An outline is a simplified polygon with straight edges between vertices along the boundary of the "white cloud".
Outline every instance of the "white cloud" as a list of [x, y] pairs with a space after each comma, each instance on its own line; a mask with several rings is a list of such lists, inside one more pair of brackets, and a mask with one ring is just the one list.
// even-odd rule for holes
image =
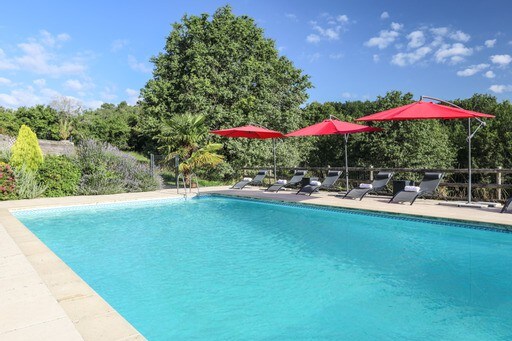
[[435, 36], [439, 36], [444, 37], [448, 34], [449, 30], [447, 27], [437, 27], [435, 28], [431, 28], [430, 30]]
[[483, 64], [473, 65], [461, 71], [458, 71], [457, 74], [458, 76], [463, 77], [467, 77], [475, 75], [475, 74], [484, 70], [490, 66], [491, 65], [487, 64], [481, 63]]
[[46, 80], [44, 79], [37, 79], [33, 81], [34, 84], [40, 87], [44, 87], [46, 84]]
[[484, 73], [484, 77], [488, 78], [490, 79], [495, 78], [495, 73], [492, 71], [490, 70]]
[[306, 41], [310, 43], [317, 43], [323, 40], [331, 41], [334, 40], [339, 40], [341, 34], [344, 30], [346, 26], [350, 23], [349, 17], [346, 15], [338, 15], [336, 18], [327, 13], [323, 13], [321, 16], [323, 24], [320, 24], [316, 21], [311, 21], [310, 24], [314, 32], [310, 34], [306, 37]]
[[57, 36], [52, 35], [51, 33], [45, 30], [41, 30], [40, 33], [40, 37], [39, 42], [43, 44], [44, 45], [51, 47], [55, 47], [56, 46], [58, 42], [64, 42], [70, 40], [71, 38], [69, 34], [65, 33], [58, 34]]
[[0, 106], [11, 108], [15, 108], [21, 106], [32, 106], [43, 103], [43, 99], [40, 96], [36, 95], [33, 88], [29, 86], [24, 89], [15, 89], [7, 93], [0, 93]]
[[488, 89], [491, 90], [493, 92], [500, 94], [506, 92], [512, 92], [512, 85], [493, 85]]
[[493, 48], [495, 45], [497, 41], [497, 39], [494, 39], [490, 40], [486, 40], [484, 44], [485, 44], [485, 46], [489, 48]]
[[343, 23], [348, 23], [349, 21], [349, 19], [347, 15], [340, 15], [336, 18], [338, 22]]
[[411, 65], [419, 61], [429, 54], [432, 50], [430, 47], [424, 46], [412, 52], [408, 53], [401, 53], [395, 54], [392, 58], [391, 63], [396, 65], [401, 66]]
[[8, 59], [6, 56], [5, 52], [0, 48], [0, 70], [11, 70], [18, 69], [18, 67], [13, 61]]
[[407, 35], [407, 37], [409, 40], [408, 47], [411, 48], [417, 48], [424, 45], [425, 43], [425, 36], [423, 32], [421, 31], [414, 31]]
[[435, 54], [435, 58], [438, 63], [443, 63], [447, 61], [454, 64], [463, 61], [465, 56], [469, 56], [473, 53], [472, 49], [465, 46], [461, 43], [455, 43], [451, 45], [449, 44], [444, 44], [437, 50]]
[[129, 55], [128, 58], [128, 63], [131, 69], [137, 71], [144, 73], [151, 73], [152, 71], [152, 69], [144, 63], [142, 62], [138, 62], [136, 58], [132, 55]]
[[505, 67], [506, 66], [510, 63], [512, 62], [512, 58], [510, 55], [506, 54], [502, 55], [494, 55], [490, 57], [492, 63], [497, 64], [501, 67]]
[[319, 36], [316, 34], [311, 34], [306, 37], [306, 41], [310, 43], [317, 43], [321, 41], [320, 36]]
[[380, 61], [380, 56], [378, 54], [374, 54], [373, 57], [373, 61], [376, 63]]
[[129, 41], [125, 39], [115, 39], [111, 44], [111, 50], [112, 52], [116, 52], [122, 49], [129, 44]]
[[0, 77], [0, 85], [11, 85], [12, 83], [13, 82], [9, 79], [2, 77]]
[[114, 87], [110, 87], [106, 86], [102, 92], [100, 92], [101, 98], [107, 101], [111, 101], [117, 98], [117, 95], [114, 93], [116, 92], [116, 88]]
[[127, 103], [131, 105], [135, 105], [139, 99], [140, 92], [136, 90], [128, 88], [124, 90], [126, 91], [125, 92], [128, 96]]
[[49, 53], [43, 45], [35, 42], [23, 43], [18, 44], [18, 48], [23, 52], [22, 56], [18, 57], [14, 59], [19, 68], [39, 74], [49, 74], [56, 77], [67, 74], [82, 74], [85, 70], [85, 65], [76, 62], [66, 61], [58, 63], [52, 63], [56, 58], [53, 53]]
[[80, 81], [75, 79], [68, 79], [64, 84], [65, 87], [72, 90], [76, 91], [80, 91], [84, 90], [86, 86]]
[[401, 30], [403, 28], [403, 24], [392, 22], [391, 25], [392, 30], [397, 31]]
[[379, 36], [371, 38], [363, 44], [366, 46], [371, 47], [378, 47], [379, 49], [383, 49], [387, 47], [396, 40], [400, 34], [398, 31], [404, 26], [393, 22], [391, 25], [392, 30], [382, 30], [379, 32]]
[[462, 42], [466, 42], [470, 40], [470, 35], [463, 32], [459, 30], [458, 30], [455, 32], [450, 33], [449, 37], [454, 40]]
[[380, 16], [380, 18], [384, 20], [384, 19], [388, 19], [389, 17], [389, 13], [386, 11], [384, 11]]

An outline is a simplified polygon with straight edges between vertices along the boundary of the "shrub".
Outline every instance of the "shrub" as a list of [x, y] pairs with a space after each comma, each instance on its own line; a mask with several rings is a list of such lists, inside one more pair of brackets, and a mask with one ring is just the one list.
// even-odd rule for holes
[[37, 177], [40, 183], [45, 185], [46, 189], [44, 195], [48, 197], [55, 197], [73, 195], [77, 192], [78, 186], [81, 176], [80, 168], [78, 167], [77, 163], [66, 156], [47, 156], [38, 171]]
[[111, 145], [99, 143], [92, 140], [87, 140], [80, 143], [77, 148], [77, 157], [80, 168], [82, 172], [82, 177], [79, 184], [78, 193], [88, 195], [121, 193], [122, 192], [136, 192], [154, 190], [160, 187], [159, 181], [150, 173], [149, 166], [138, 162], [134, 157], [120, 151]]
[[7, 149], [1, 149], [0, 152], [0, 162], [8, 163], [10, 159], [12, 154], [9, 148]]
[[16, 194], [17, 198], [22, 199], [31, 199], [36, 198], [42, 196], [46, 189], [46, 185], [40, 184], [37, 178], [37, 174], [33, 171], [28, 170], [24, 167], [21, 167], [14, 170], [16, 181]]
[[15, 198], [16, 182], [14, 173], [10, 165], [0, 161], [0, 200], [7, 200]]
[[26, 125], [22, 125], [15, 143], [14, 144], [11, 149], [12, 154], [10, 160], [10, 164], [15, 168], [25, 168], [26, 171], [31, 171], [35, 172], [43, 162], [43, 155], [35, 133]]

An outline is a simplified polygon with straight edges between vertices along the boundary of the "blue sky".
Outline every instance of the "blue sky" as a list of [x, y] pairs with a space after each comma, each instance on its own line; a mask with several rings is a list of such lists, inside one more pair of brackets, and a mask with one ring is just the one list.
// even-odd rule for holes
[[11, 108], [44, 104], [61, 97], [70, 97], [81, 102], [84, 107], [95, 108], [103, 103], [136, 102], [140, 90], [152, 76], [150, 58], [162, 51], [173, 22], [179, 21], [184, 14], [212, 13], [220, 6], [230, 4], [237, 15], [245, 14], [254, 18], [267, 37], [275, 40], [279, 51], [310, 76], [315, 88], [309, 91], [311, 101], [373, 100], [391, 90], [411, 92], [418, 98], [421, 94], [446, 99], [467, 98], [476, 93], [490, 93], [500, 100], [512, 100], [512, 26], [510, 19], [512, 4], [509, 0], [461, 0], [420, 2], [410, 0], [306, 1], [254, 0], [220, 1], [214, 0], [168, 1], [61, 1], [57, 0], [37, 1], [17, 0], [3, 3], [0, 15], [0, 106]]

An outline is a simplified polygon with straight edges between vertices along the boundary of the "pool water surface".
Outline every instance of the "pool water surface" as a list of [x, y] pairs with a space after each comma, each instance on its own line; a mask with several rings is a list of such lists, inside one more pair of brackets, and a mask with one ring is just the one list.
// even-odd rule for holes
[[369, 340], [423, 339], [462, 340], [512, 340], [512, 234], [413, 219], [340, 210], [327, 210], [257, 201], [212, 196], [187, 200], [169, 200], [14, 212], [15, 216], [22, 222], [149, 340], [199, 339], [218, 340], [228, 339], [273, 340], [296, 339]]

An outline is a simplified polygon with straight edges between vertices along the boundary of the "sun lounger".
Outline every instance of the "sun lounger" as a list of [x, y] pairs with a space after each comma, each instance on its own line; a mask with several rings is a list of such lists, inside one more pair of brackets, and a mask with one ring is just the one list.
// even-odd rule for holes
[[320, 190], [321, 189], [328, 189], [332, 188], [336, 181], [338, 180], [342, 173], [342, 171], [329, 171], [327, 175], [327, 176], [322, 183], [317, 182], [319, 181], [314, 181], [310, 182], [310, 184], [304, 186], [295, 194], [306, 195], [310, 195]]
[[273, 192], [277, 192], [285, 187], [292, 187], [296, 186], [300, 183], [307, 172], [307, 170], [296, 170], [294, 173], [293, 177], [288, 181], [284, 180], [279, 180], [275, 183], [267, 188], [266, 191]]
[[406, 186], [405, 189], [395, 194], [389, 202], [393, 202], [398, 203], [408, 202], [412, 205], [418, 197], [432, 196], [435, 192], [439, 185], [443, 176], [443, 173], [433, 172], [426, 172], [422, 180], [418, 186]]
[[263, 182], [262, 182], [265, 177], [267, 173], [267, 170], [260, 170], [254, 178], [244, 178], [240, 181], [232, 186], [231, 189], [242, 189], [246, 186], [248, 185], [259, 186], [263, 184]]
[[346, 193], [343, 198], [356, 199], [363, 200], [364, 196], [370, 193], [375, 193], [380, 190], [384, 189], [389, 182], [393, 175], [393, 172], [388, 172], [380, 171], [375, 177], [375, 178], [371, 184], [360, 184], [358, 188], [355, 188]]
[[507, 212], [512, 211], [512, 196], [508, 198], [503, 207], [501, 211], [501, 213], [503, 213]]

